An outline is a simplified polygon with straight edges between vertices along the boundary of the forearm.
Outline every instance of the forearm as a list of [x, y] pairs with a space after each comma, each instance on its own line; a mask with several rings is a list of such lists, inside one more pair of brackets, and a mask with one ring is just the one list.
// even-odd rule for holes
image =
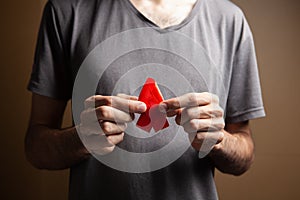
[[60, 169], [65, 169], [70, 167], [75, 164], [76, 164], [85, 159], [90, 155], [83, 145], [76, 131], [75, 127], [64, 129], [52, 129], [47, 127], [43, 125], [31, 125], [28, 130], [25, 141], [25, 150], [27, 158], [34, 166], [40, 169], [47, 169], [51, 170]]
[[236, 175], [240, 175], [247, 171], [250, 167], [254, 159], [254, 146], [253, 141], [250, 134], [245, 132], [234, 133], [230, 133], [226, 131], [222, 131], [224, 132], [224, 138], [222, 142], [216, 145], [210, 153], [210, 156], [214, 163], [217, 169], [225, 173]]

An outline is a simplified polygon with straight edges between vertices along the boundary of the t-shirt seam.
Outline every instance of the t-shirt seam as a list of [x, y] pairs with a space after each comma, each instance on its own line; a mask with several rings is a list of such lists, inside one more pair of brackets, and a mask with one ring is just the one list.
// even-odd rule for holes
[[71, 99], [70, 95], [64, 95], [56, 94], [50, 91], [46, 91], [46, 93], [44, 89], [47, 87], [47, 86], [41, 83], [40, 84], [36, 84], [34, 83], [39, 83], [35, 81], [30, 81], [27, 87], [27, 90], [33, 93], [49, 97], [50, 98], [58, 99], [63, 100], [67, 100]]
[[240, 112], [238, 112], [232, 115], [226, 115], [226, 119], [227, 117], [229, 118], [233, 118], [247, 114], [254, 112], [261, 111], [259, 110], [264, 110], [264, 107], [262, 106], [253, 108]]

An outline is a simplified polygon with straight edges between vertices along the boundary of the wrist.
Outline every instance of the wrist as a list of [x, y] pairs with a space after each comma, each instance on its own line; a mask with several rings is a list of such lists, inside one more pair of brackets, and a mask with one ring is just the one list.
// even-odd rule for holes
[[78, 150], [78, 153], [80, 157], [86, 158], [90, 156], [90, 153], [83, 143], [79, 135], [78, 130], [80, 130], [80, 127], [76, 126], [78, 127], [73, 127], [74, 129], [74, 136], [75, 134], [73, 142], [74, 146], [76, 146]]
[[222, 140], [218, 143], [214, 145], [210, 153], [210, 156], [221, 155], [225, 153], [226, 151], [226, 144], [228, 144], [230, 140], [230, 144], [231, 143], [238, 139], [233, 135], [223, 129], [222, 132], [223, 132], [223, 136]]

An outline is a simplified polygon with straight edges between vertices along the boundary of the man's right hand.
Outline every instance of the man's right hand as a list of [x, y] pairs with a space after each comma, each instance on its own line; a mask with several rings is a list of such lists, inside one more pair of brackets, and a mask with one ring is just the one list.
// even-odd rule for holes
[[146, 111], [146, 104], [142, 102], [137, 100], [138, 98], [134, 96], [130, 96], [122, 94], [115, 96], [105, 96], [97, 95], [89, 97], [85, 101], [85, 108], [82, 112], [80, 117], [81, 119], [81, 123], [79, 126], [79, 132], [83, 141], [83, 142], [88, 150], [94, 153], [102, 155], [112, 152], [114, 149], [116, 144], [120, 143], [123, 139], [124, 135], [124, 132], [127, 127], [127, 123], [131, 122], [134, 118], [134, 113], [142, 113]]

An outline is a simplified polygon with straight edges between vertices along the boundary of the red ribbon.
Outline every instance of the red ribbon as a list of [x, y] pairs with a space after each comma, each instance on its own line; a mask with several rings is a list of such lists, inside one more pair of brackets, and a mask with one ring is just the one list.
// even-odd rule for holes
[[143, 86], [143, 87], [140, 93], [139, 98], [138, 100], [143, 102], [146, 104], [147, 108], [146, 112], [142, 113], [136, 124], [137, 126], [145, 131], [150, 132], [152, 128], [157, 132], [169, 126], [169, 124], [165, 113], [160, 112], [157, 105], [163, 101], [163, 97], [154, 79], [150, 78], [148, 78]]

